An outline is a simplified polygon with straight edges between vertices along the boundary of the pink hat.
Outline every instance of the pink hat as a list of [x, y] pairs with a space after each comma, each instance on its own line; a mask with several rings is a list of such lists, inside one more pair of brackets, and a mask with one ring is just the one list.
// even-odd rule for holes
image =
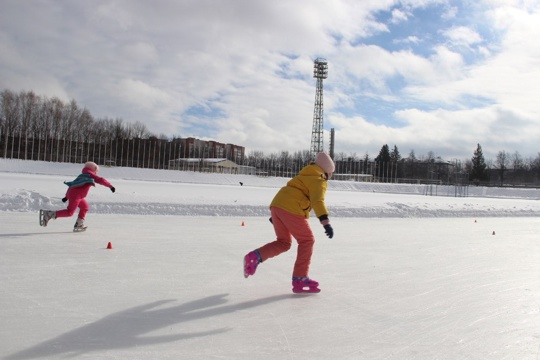
[[95, 173], [97, 173], [99, 171], [99, 167], [95, 162], [89, 161], [87, 163], [86, 161], [84, 168], [86, 168], [90, 170]]
[[316, 155], [315, 160], [315, 164], [322, 168], [324, 172], [328, 174], [332, 174], [335, 170], [335, 165], [333, 161], [330, 156], [323, 152], [321, 152]]

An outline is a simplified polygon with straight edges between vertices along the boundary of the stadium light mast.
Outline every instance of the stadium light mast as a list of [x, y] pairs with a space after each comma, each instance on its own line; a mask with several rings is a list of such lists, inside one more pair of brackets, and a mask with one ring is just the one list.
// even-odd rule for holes
[[324, 151], [323, 130], [323, 80], [327, 78], [328, 74], [328, 65], [326, 59], [320, 58], [314, 59], [314, 78], [316, 78], [316, 90], [314, 110], [312, 134], [310, 152], [313, 158], [316, 154], [316, 153]]

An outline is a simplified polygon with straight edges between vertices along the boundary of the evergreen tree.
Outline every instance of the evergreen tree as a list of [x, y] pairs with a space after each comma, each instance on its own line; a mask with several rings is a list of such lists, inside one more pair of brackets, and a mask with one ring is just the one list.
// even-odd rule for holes
[[401, 161], [401, 156], [398, 149], [396, 145], [394, 145], [393, 149], [390, 154], [391, 161], [391, 165], [390, 166], [392, 167], [391, 174], [393, 178], [402, 177], [403, 175], [403, 165]]
[[394, 145], [394, 147], [391, 153], [390, 154], [391, 161], [397, 162], [402, 159], [398, 149], [396, 145]]
[[379, 181], [386, 181], [389, 175], [389, 167], [391, 159], [390, 154], [389, 148], [387, 144], [384, 144], [381, 149], [378, 156], [375, 159], [376, 165], [375, 174], [379, 179]]
[[481, 145], [477, 143], [477, 147], [471, 160], [472, 166], [470, 177], [469, 177], [471, 181], [476, 182], [487, 181], [488, 179], [487, 166], [483, 154]]
[[375, 159], [376, 162], [390, 162], [391, 160], [391, 158], [389, 148], [387, 144], [386, 144], [384, 145], [383, 145], [380, 151], [378, 156]]

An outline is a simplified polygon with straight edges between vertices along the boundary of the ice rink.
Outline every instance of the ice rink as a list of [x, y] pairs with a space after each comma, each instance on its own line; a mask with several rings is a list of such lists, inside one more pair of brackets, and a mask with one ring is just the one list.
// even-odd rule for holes
[[[222, 216], [232, 206], [215, 194], [215, 204], [204, 199], [222, 186], [235, 202], [248, 202], [233, 191], [246, 191], [246, 186], [172, 184], [116, 178], [105, 169], [101, 172], [117, 187], [117, 195], [102, 187], [92, 188], [86, 233], [72, 233], [74, 218], [53, 220], [46, 228], [39, 227], [35, 207], [42, 204], [60, 207], [65, 186], [54, 176], [0, 172], [0, 206], [13, 208], [0, 211], [0, 358], [8, 360], [77, 358], [86, 359], [540, 359], [540, 249], [539, 238], [540, 218], [536, 216], [469, 216], [469, 204], [496, 212], [514, 207], [517, 215], [522, 208], [537, 216], [538, 201], [529, 199], [455, 198], [408, 195], [407, 201], [396, 195], [353, 192], [343, 201], [337, 191], [327, 193], [328, 206], [347, 208], [359, 197], [374, 207], [396, 201], [411, 208], [447, 208], [462, 209], [460, 217], [358, 217], [330, 216], [336, 235], [329, 240], [315, 218], [310, 219], [317, 238], [310, 276], [320, 282], [321, 294], [296, 295], [291, 292], [291, 274], [295, 254], [294, 249], [260, 265], [254, 277], [243, 279], [242, 257], [249, 251], [274, 239], [273, 229], [257, 200], [248, 201], [253, 216]], [[135, 194], [156, 194], [173, 186], [190, 190], [193, 213], [197, 209], [203, 214], [169, 215], [164, 211], [176, 198], [143, 207]], [[126, 207], [163, 209], [159, 215], [121, 213], [121, 203]], [[247, 190], [263, 204], [276, 189], [255, 187]], [[204, 212], [219, 211], [213, 217]], [[205, 206], [195, 204], [198, 197]]]

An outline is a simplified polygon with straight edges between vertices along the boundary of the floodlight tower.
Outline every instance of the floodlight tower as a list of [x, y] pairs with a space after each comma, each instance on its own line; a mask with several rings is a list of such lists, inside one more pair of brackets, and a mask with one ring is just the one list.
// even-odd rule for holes
[[327, 78], [328, 74], [328, 65], [326, 59], [320, 58], [314, 59], [314, 76], [317, 80], [316, 85], [316, 91], [314, 111], [310, 153], [313, 158], [317, 152], [322, 152], [324, 148], [323, 135], [323, 80]]

